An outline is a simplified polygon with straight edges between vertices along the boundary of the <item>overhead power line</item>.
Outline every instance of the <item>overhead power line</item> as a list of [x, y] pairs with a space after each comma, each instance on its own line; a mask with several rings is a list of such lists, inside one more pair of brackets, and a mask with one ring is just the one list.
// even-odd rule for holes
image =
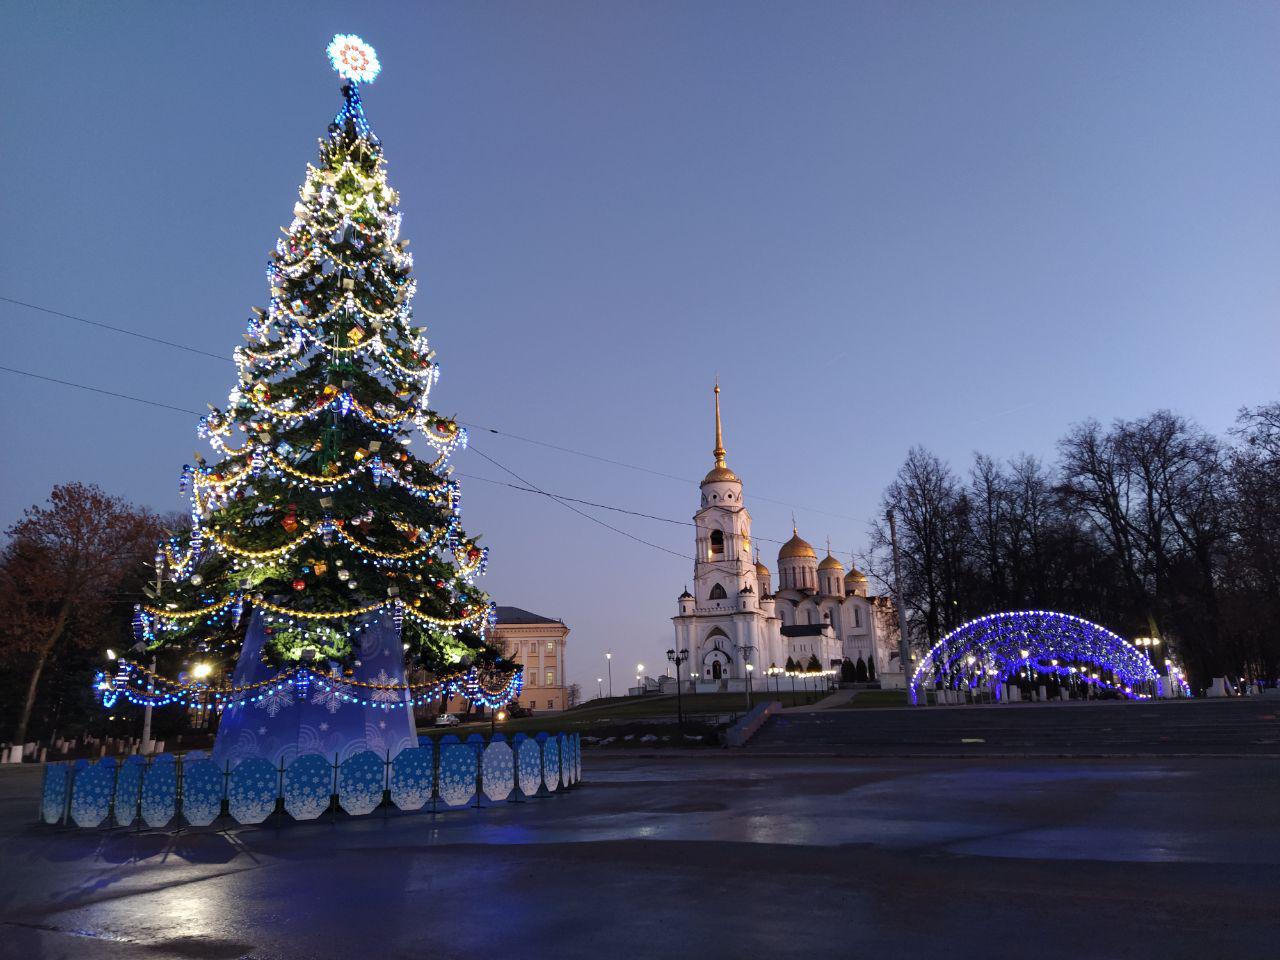
[[566, 499], [557, 497], [540, 489], [530, 481], [511, 470], [470, 443], [467, 448], [538, 493], [551, 498], [573, 512], [597, 524], [637, 542], [691, 562], [693, 558], [658, 544], [643, 539], [627, 531], [612, 525], [579, 509]]
[[0, 366], [0, 370], [27, 377], [97, 393], [144, 404], [199, 416], [197, 411], [186, 408], [124, 394], [80, 383], [42, 375], [6, 366]]
[[6, 296], [0, 296], [1, 301], [96, 327], [192, 353], [230, 362], [229, 357], [186, 345], [178, 342], [156, 337], [106, 323], [85, 318]]
[[[506, 487], [518, 491], [542, 496], [557, 502], [583, 517], [639, 543], [687, 560], [694, 559], [659, 544], [652, 543], [576, 508], [574, 504], [611, 511], [650, 520], [688, 527], [697, 527], [690, 521], [669, 518], [623, 507], [553, 493], [543, 490], [469, 443], [466, 448], [520, 481], [520, 485], [485, 477], [460, 473], [456, 475], [469, 479]], [[199, 415], [198, 411], [100, 388], [77, 382], [43, 375], [11, 367], [0, 365], [0, 370], [31, 378], [186, 414]], [[756, 541], [780, 544], [784, 541], [763, 537], [756, 537]]]
[[[647, 466], [619, 460], [539, 439], [516, 434], [492, 427], [467, 421], [459, 421], [463, 425], [501, 437], [535, 445], [567, 454], [691, 485], [698, 485], [698, 480], [669, 473]], [[77, 322], [229, 363], [234, 361], [228, 356], [158, 337], [14, 298], [0, 295], [0, 301]], [[835, 511], [800, 505], [754, 492], [753, 499], [787, 507], [791, 509], [857, 522], [858, 518]], [[158, 406], [168, 406], [150, 401], [141, 401]], [[70, 384], [93, 390], [98, 389], [76, 384]], [[107, 391], [98, 391], [118, 396]]]

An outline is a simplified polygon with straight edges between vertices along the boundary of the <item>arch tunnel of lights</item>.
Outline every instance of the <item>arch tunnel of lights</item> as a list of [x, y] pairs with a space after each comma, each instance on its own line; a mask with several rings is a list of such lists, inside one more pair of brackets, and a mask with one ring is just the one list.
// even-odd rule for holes
[[1053, 678], [1070, 691], [1083, 693], [1089, 690], [1134, 699], [1147, 699], [1156, 694], [1158, 684], [1169, 679], [1183, 683], [1172, 670], [1170, 678], [1162, 678], [1144, 653], [1108, 629], [1082, 618], [1058, 612], [1034, 610], [991, 614], [971, 621], [948, 633], [923, 657], [914, 674], [909, 688], [910, 703], [917, 704], [922, 693], [933, 688], [968, 692], [975, 696], [981, 686], [998, 699], [1005, 683], [1023, 677], [1040, 682]]

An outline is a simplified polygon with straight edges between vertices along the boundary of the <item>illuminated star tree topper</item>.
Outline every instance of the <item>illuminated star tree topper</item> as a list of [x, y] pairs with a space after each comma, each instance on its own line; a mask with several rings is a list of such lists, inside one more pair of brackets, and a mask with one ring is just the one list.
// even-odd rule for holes
[[380, 71], [381, 67], [374, 49], [357, 35], [336, 34], [328, 46], [327, 52], [334, 69], [343, 79], [366, 83], [373, 82]]

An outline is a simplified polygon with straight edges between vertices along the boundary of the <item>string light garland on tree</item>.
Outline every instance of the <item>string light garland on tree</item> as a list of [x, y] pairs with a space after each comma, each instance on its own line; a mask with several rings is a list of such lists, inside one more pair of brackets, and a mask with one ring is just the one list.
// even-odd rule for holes
[[[1107, 629], [1082, 618], [1052, 611], [1033, 610], [992, 614], [970, 621], [945, 636], [921, 659], [908, 688], [912, 704], [917, 702], [921, 691], [932, 688], [975, 691], [980, 687], [994, 688], [1022, 675], [1031, 683], [1049, 677], [1133, 699], [1149, 699], [1155, 683], [1161, 679], [1147, 657], [1134, 646]], [[1169, 681], [1178, 683], [1188, 696], [1190, 691], [1177, 671], [1171, 671]]]
[[[253, 609], [264, 625], [263, 659], [276, 670], [272, 679], [246, 688], [166, 678], [123, 658], [113, 677], [100, 676], [96, 683], [105, 703], [123, 695], [134, 703], [197, 702], [234, 705], [295, 683], [303, 693], [315, 685], [346, 701], [403, 706], [454, 693], [497, 707], [519, 694], [522, 674], [487, 644], [495, 607], [473, 581], [486, 570], [487, 551], [461, 529], [459, 488], [446, 461], [467, 442], [466, 430], [430, 409], [429, 396], [441, 373], [422, 327], [413, 322], [413, 258], [402, 239], [398, 197], [387, 181], [382, 146], [365, 119], [359, 84], [373, 82], [381, 68], [375, 50], [355, 35], [336, 35], [326, 53], [343, 80], [343, 105], [319, 145], [319, 162], [309, 166], [289, 225], [277, 240], [267, 268], [269, 301], [248, 318], [244, 344], [233, 351], [239, 374], [223, 408], [211, 405], [198, 430], [214, 451], [215, 463], [199, 455], [183, 468], [179, 486], [190, 495], [190, 531], [158, 544], [155, 602], [137, 607], [135, 636], [148, 653], [180, 664], [198, 653], [216, 676], [229, 677]], [[351, 674], [360, 654], [355, 639], [380, 617], [399, 631], [407, 660], [436, 678], [425, 684], [391, 684], [372, 698]], [[415, 435], [431, 450], [424, 461], [408, 449]]]

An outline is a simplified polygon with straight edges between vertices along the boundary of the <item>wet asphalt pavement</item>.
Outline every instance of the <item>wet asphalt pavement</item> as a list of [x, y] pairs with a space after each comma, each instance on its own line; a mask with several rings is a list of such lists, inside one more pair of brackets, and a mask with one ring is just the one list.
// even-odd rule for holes
[[35, 823], [38, 769], [0, 767], [0, 958], [286, 958], [885, 957], [1274, 957], [1280, 954], [1280, 759], [1273, 757], [1145, 757], [1086, 759], [902, 759], [774, 756], [709, 751], [664, 757], [595, 750], [584, 754], [584, 783], [566, 795], [484, 809], [172, 834], [44, 828]]

